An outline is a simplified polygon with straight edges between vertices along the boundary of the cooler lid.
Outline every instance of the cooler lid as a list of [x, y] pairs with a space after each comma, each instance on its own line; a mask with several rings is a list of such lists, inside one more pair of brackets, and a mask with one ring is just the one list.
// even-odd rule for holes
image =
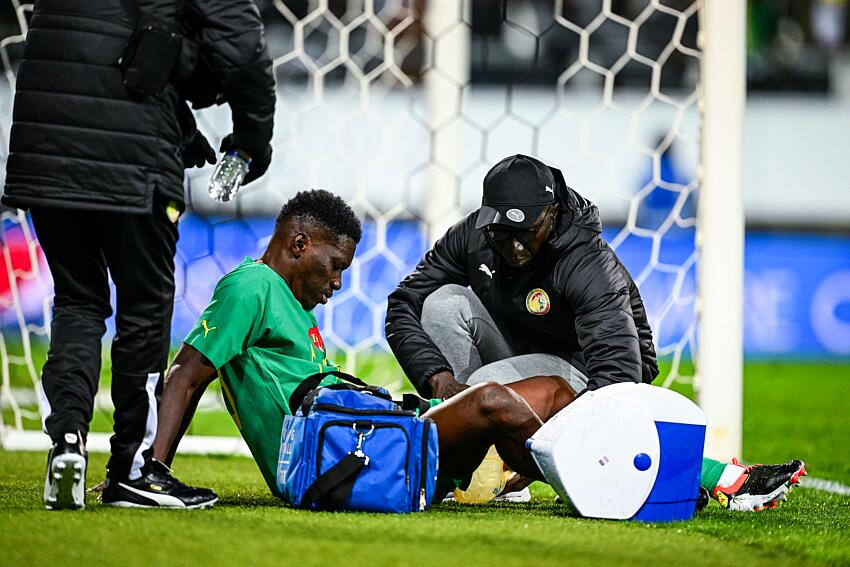
[[614, 396], [599, 396], [609, 386], [598, 391], [585, 394], [544, 424], [528, 442], [532, 455], [546, 478], [560, 496], [568, 499], [583, 516], [616, 519], [626, 519], [634, 516], [646, 500], [654, 484], [658, 470], [660, 449], [655, 423], [644, 403], [636, 400]]

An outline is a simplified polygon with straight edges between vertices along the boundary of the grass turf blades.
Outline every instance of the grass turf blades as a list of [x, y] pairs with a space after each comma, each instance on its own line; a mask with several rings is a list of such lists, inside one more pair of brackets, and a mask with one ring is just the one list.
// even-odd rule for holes
[[[0, 565], [29, 566], [62, 563], [139, 566], [161, 563], [171, 565], [337, 565], [491, 565], [592, 564], [596, 565], [648, 563], [732, 565], [751, 564], [850, 564], [850, 498], [798, 487], [778, 509], [757, 513], [732, 513], [713, 503], [692, 522], [650, 525], [584, 519], [573, 516], [567, 507], [552, 504], [552, 489], [539, 483], [532, 485], [533, 499], [529, 504], [444, 505], [417, 516], [311, 513], [288, 509], [269, 494], [252, 460], [240, 458], [178, 456], [176, 474], [185, 482], [214, 487], [222, 499], [211, 511], [112, 510], [98, 505], [90, 493], [86, 512], [51, 512], [42, 509], [41, 492], [45, 454], [0, 452]], [[850, 484], [850, 451], [844, 442], [847, 365], [747, 364], [745, 384], [745, 458], [751, 462], [779, 462], [795, 456], [807, 460], [812, 476]], [[89, 463], [89, 485], [95, 484], [104, 469], [106, 455], [92, 454]]]

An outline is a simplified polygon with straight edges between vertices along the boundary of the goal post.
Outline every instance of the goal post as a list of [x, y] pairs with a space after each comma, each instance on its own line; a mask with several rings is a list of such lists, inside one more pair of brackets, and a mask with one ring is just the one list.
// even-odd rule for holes
[[702, 49], [701, 90], [702, 121], [700, 179], [697, 232], [699, 301], [698, 306], [699, 334], [696, 383], [699, 404], [709, 417], [705, 452], [714, 458], [727, 460], [741, 455], [742, 445], [744, 216], [743, 197], [743, 135], [746, 94], [746, 3], [732, 0], [705, 0], [701, 9], [701, 45]]
[[[340, 293], [316, 314], [332, 358], [349, 371], [394, 390], [409, 389], [382, 333], [387, 295], [450, 224], [480, 205], [482, 180], [487, 170], [502, 157], [518, 153], [532, 154], [563, 171], [568, 184], [600, 207], [605, 236], [632, 273], [644, 299], [663, 372], [655, 384], [694, 390], [711, 423], [706, 453], [719, 459], [741, 454], [741, 426], [743, 227], [741, 160], [744, 94], [745, 6], [730, 0], [550, 1], [396, 0], [273, 0], [262, 11], [277, 81], [275, 158], [267, 174], [226, 205], [214, 204], [205, 194], [211, 168], [187, 172], [188, 212], [181, 220], [176, 262], [177, 289], [172, 334], [175, 347], [207, 303], [215, 282], [246, 256], [257, 257], [268, 240], [279, 206], [298, 191], [316, 186], [341, 194], [364, 220], [364, 236]], [[50, 442], [39, 431], [39, 373], [50, 325], [51, 277], [25, 213], [5, 210], [0, 217], [0, 411], [0, 447], [43, 449]], [[0, 135], [9, 140], [14, 82], [32, 4], [2, 0], [15, 12], [0, 36], [0, 60], [7, 81], [0, 80]], [[245, 444], [214, 423], [214, 428], [191, 430], [180, 446], [180, 452], [246, 454]], [[199, 111], [198, 124], [213, 145], [231, 129], [226, 107]], [[107, 371], [95, 404], [101, 429], [89, 436], [91, 448], [108, 448], [106, 423], [111, 412]], [[197, 422], [230, 421], [218, 390], [203, 397]], [[9, 150], [0, 143], [0, 168]]]
[[423, 77], [429, 129], [432, 137], [431, 158], [428, 165], [427, 198], [423, 216], [426, 223], [429, 243], [433, 243], [462, 216], [459, 201], [462, 170], [463, 137], [457, 121], [462, 114], [463, 87], [469, 82], [470, 51], [470, 28], [462, 23], [470, 19], [471, 3], [455, 0], [428, 0], [423, 17], [425, 31], [432, 45], [430, 63]]

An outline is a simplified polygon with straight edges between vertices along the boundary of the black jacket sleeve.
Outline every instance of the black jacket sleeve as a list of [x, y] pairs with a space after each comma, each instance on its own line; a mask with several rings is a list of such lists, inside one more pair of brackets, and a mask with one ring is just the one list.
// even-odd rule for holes
[[221, 87], [223, 97], [232, 109], [233, 131], [241, 147], [251, 154], [265, 150], [272, 138], [275, 100], [275, 86], [271, 59], [266, 48], [265, 32], [259, 11], [252, 0], [196, 0], [194, 7], [197, 11], [200, 64], [207, 66]]
[[143, 24], [155, 24], [159, 27], [169, 30], [176, 30], [178, 17], [182, 4], [182, 0], [136, 0], [135, 4], [135, 8], [139, 22]]
[[577, 337], [585, 358], [589, 389], [594, 390], [610, 384], [624, 382], [641, 382], [642, 370], [638, 334], [630, 304], [629, 285], [613, 252], [603, 245], [581, 258], [565, 279], [564, 295], [574, 311]]
[[405, 373], [420, 395], [427, 398], [431, 396], [431, 389], [427, 379], [441, 371], [452, 371], [450, 364], [425, 332], [421, 323], [422, 306], [427, 296], [446, 284], [469, 285], [465, 266], [466, 246], [470, 232], [474, 230], [475, 212], [449, 229], [424, 256], [413, 273], [404, 279], [389, 297], [385, 328], [387, 341]]
[[630, 297], [630, 302], [638, 337], [641, 356], [641, 381], [645, 383], [650, 383], [658, 376], [659, 372], [652, 336], [651, 328], [649, 324], [645, 308], [637, 286], [633, 281], [630, 281], [629, 287]]
[[181, 134], [181, 146], [189, 142], [195, 135], [198, 130], [196, 121], [189, 107], [185, 101], [182, 101], [177, 104], [176, 110], [177, 114], [177, 119]]

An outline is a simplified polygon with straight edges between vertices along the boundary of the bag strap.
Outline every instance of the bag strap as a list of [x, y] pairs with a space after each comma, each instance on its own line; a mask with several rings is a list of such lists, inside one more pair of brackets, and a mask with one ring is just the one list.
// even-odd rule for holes
[[[299, 407], [303, 406], [306, 398], [309, 393], [317, 388], [323, 379], [329, 375], [335, 376], [347, 382], [366, 390], [375, 395], [390, 400], [390, 397], [383, 393], [378, 391], [377, 387], [368, 384], [356, 377], [340, 371], [325, 371], [327, 372], [316, 373], [309, 376], [296, 387], [289, 399], [289, 406], [292, 415], [295, 415]], [[308, 404], [303, 409], [303, 414], [306, 415], [306, 411], [312, 403], [312, 398]]]
[[316, 479], [314, 483], [304, 492], [299, 508], [304, 509], [311, 509], [315, 502], [317, 510], [338, 510], [344, 507], [350, 496], [354, 485], [360, 473], [367, 463], [367, 457], [350, 452], [340, 461]]
[[417, 412], [417, 416], [421, 416], [431, 408], [429, 401], [422, 398], [414, 394], [403, 394], [401, 402], [395, 401], [405, 410]]
[[373, 387], [368, 384], [362, 380], [354, 376], [341, 371], [335, 371], [328, 371], [321, 374], [323, 378], [328, 375], [332, 375], [337, 377], [343, 380], [356, 385], [364, 387]]

